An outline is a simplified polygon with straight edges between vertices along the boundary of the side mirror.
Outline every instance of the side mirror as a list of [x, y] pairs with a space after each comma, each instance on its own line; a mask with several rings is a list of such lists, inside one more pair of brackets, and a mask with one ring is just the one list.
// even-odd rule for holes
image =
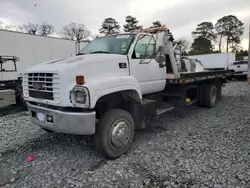
[[164, 51], [164, 50], [163, 46], [159, 46], [157, 50], [157, 53], [163, 53]]
[[164, 54], [163, 55], [164, 50], [163, 46], [159, 46], [157, 50], [157, 53], [155, 57], [155, 60], [158, 64], [159, 62], [160, 67], [162, 67], [166, 64], [164, 63], [166, 59], [166, 58]]
[[160, 53], [157, 53], [155, 57], [155, 61], [160, 64], [160, 67], [164, 66], [166, 64], [164, 63], [166, 59], [164, 54]]

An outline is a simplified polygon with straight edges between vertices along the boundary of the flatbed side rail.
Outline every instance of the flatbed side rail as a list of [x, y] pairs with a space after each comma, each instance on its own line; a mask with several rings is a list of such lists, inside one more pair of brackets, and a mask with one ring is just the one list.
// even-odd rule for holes
[[201, 81], [213, 79], [218, 78], [224, 78], [229, 77], [233, 75], [233, 71], [229, 70], [222, 70], [224, 71], [220, 71], [202, 72], [191, 73], [185, 74], [181, 74], [180, 79], [166, 79], [166, 83], [169, 84], [187, 84]]

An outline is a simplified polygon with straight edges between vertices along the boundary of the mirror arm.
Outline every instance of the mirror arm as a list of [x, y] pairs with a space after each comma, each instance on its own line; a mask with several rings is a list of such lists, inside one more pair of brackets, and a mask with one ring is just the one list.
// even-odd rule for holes
[[140, 64], [148, 64], [152, 61], [152, 57], [149, 62], [143, 63], [143, 61], [144, 61], [149, 57], [155, 54], [157, 54], [157, 52], [155, 52], [147, 56], [143, 59], [141, 58]]

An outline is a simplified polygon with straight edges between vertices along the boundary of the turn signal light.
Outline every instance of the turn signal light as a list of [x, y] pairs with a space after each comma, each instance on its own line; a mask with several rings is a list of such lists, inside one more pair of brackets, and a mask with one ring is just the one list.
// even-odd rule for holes
[[84, 76], [83, 75], [80, 75], [76, 76], [76, 84], [81, 85], [83, 85], [85, 82]]

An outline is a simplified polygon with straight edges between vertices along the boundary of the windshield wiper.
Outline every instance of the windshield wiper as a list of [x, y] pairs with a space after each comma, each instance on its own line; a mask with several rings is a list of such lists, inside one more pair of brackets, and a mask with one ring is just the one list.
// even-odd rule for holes
[[95, 52], [91, 52], [88, 54], [101, 53], [107, 53], [107, 54], [111, 52], [103, 51], [93, 51]]
[[85, 55], [85, 53], [79, 53], [76, 55]]

